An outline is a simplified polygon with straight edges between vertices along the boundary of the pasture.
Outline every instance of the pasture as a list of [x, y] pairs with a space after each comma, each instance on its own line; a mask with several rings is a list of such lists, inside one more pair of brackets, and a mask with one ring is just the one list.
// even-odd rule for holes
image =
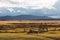
[[[41, 20], [41, 21], [30, 21], [28, 20], [26, 21], [26, 20], [23, 21], [23, 20], [22, 21], [0, 21], [0, 40], [60, 40], [60, 21], [59, 20], [50, 20], [50, 21], [47, 20], [47, 21], [46, 20], [44, 21]], [[48, 32], [47, 31], [41, 32], [41, 33], [31, 33], [31, 34], [28, 34], [28, 33], [31, 28], [30, 26], [33, 25], [33, 29], [34, 31], [38, 31], [39, 28], [38, 27], [40, 25], [40, 23], [47, 23], [48, 25], [54, 25], [54, 27], [52, 26], [48, 28]], [[55, 25], [59, 25], [59, 27], [58, 26], [55, 27]], [[10, 24], [13, 23], [13, 25]], [[12, 29], [9, 29], [9, 28], [12, 28]], [[3, 29], [1, 30], [2, 27]], [[34, 24], [35, 22], [36, 24]], [[18, 26], [16, 26], [17, 24]], [[6, 25], [8, 25], [6, 26]], [[5, 29], [3, 30], [3, 29]], [[30, 23], [31, 23], [31, 24]], [[34, 25], [35, 25], [35, 26]], [[23, 27], [24, 26], [24, 27]], [[26, 26], [27, 26], [27, 27]], [[4, 27], [4, 28], [3, 27]]]
[[46, 32], [37, 34], [33, 34], [21, 33], [0, 33], [0, 40], [60, 40], [60, 31], [48, 31], [50, 32]]

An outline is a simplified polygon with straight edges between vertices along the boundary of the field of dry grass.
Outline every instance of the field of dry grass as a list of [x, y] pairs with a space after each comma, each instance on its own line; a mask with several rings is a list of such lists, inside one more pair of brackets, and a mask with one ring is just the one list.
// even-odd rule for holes
[[0, 40], [60, 40], [60, 31], [48, 31], [50, 32], [46, 32], [37, 34], [33, 34], [21, 33], [0, 33]]
[[0, 21], [0, 25], [4, 24], [13, 23], [53, 23], [60, 24], [60, 20], [38, 20], [40, 21], [36, 20], [35, 21], [33, 20], [19, 20], [21, 21], [14, 20], [16, 21], [12, 20], [14, 21]]
[[[47, 32], [37, 33], [37, 34], [27, 34], [27, 32], [29, 31], [29, 28], [26, 28], [26, 30], [27, 32], [25, 32], [24, 33], [19, 31], [24, 31], [24, 28], [19, 28], [15, 30], [0, 30], [0, 32], [2, 31], [2, 32], [11, 32], [11, 33], [0, 33], [0, 40], [60, 40], [60, 30], [58, 31], [58, 29], [60, 29], [60, 28], [57, 28], [57, 31], [51, 31], [51, 30], [53, 30], [54, 28], [49, 28], [50, 31]], [[60, 24], [60, 21], [57, 20], [53, 20], [53, 21], [28, 21], [28, 20], [26, 21], [26, 20], [25, 21], [0, 21], [0, 25], [8, 25], [8, 23], [54, 23], [54, 24]], [[12, 33], [12, 32], [19, 32], [19, 33]], [[34, 30], [37, 30], [38, 28], [36, 28]], [[11, 32], [11, 31], [13, 31]]]

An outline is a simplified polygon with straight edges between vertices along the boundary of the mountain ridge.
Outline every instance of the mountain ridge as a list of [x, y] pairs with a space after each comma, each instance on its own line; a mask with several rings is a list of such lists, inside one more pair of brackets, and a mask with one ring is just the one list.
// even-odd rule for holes
[[0, 20], [40, 20], [43, 19], [41, 20], [48, 19], [53, 19], [53, 18], [46, 16], [41, 16], [29, 15], [19, 15], [17, 16], [4, 16], [0, 17]]

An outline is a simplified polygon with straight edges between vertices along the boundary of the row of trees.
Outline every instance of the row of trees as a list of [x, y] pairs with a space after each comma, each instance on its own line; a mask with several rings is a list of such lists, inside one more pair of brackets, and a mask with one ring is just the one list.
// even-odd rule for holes
[[60, 25], [53, 25], [51, 24], [49, 25], [45, 23], [46, 24], [41, 23], [39, 24], [29, 24], [28, 26], [28, 24], [16, 25], [17, 24], [13, 25], [0, 25], [0, 30], [15, 30], [17, 28], [24, 28], [24, 32], [26, 32], [26, 29], [27, 27], [30, 28], [30, 31], [34, 31], [31, 29], [35, 28], [38, 28], [38, 32], [43, 31], [48, 31], [48, 28], [53, 27], [51, 28], [55, 28], [56, 31], [56, 28], [60, 27]]

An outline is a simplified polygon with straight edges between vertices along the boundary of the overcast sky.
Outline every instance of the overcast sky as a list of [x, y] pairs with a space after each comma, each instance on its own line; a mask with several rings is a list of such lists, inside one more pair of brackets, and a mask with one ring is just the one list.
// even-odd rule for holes
[[50, 9], [54, 8], [53, 5], [59, 0], [0, 0], [0, 7], [18, 7], [29, 8], [30, 7], [32, 9], [39, 9], [46, 8]]
[[[26, 8], [26, 9], [29, 9], [30, 8], [30, 9], [35, 9], [36, 10], [36, 9], [43, 9], [43, 8], [47, 8], [47, 9], [54, 9], [56, 11], [55, 9], [57, 8], [54, 5], [56, 5], [57, 2], [60, 0], [0, 0], [0, 9], [1, 7], [6, 7], [7, 8], [7, 7], [19, 7], [19, 8]], [[8, 9], [10, 12], [13, 12], [15, 10], [11, 8]], [[60, 13], [58, 13], [59, 16], [51, 16], [51, 17], [54, 17], [57, 18], [60, 17], [60, 15], [59, 15]], [[59, 11], [60, 12], [60, 9], [59, 9], [60, 7], [58, 8], [59, 10], [57, 10], [57, 12]], [[45, 12], [44, 13], [48, 13], [44, 10]], [[58, 4], [59, 5], [60, 2]], [[20, 11], [17, 11], [20, 12]], [[52, 15], [52, 14], [50, 13]], [[57, 6], [58, 7], [58, 6]], [[56, 13], [57, 14], [57, 13]], [[47, 14], [46, 15], [47, 15]]]

